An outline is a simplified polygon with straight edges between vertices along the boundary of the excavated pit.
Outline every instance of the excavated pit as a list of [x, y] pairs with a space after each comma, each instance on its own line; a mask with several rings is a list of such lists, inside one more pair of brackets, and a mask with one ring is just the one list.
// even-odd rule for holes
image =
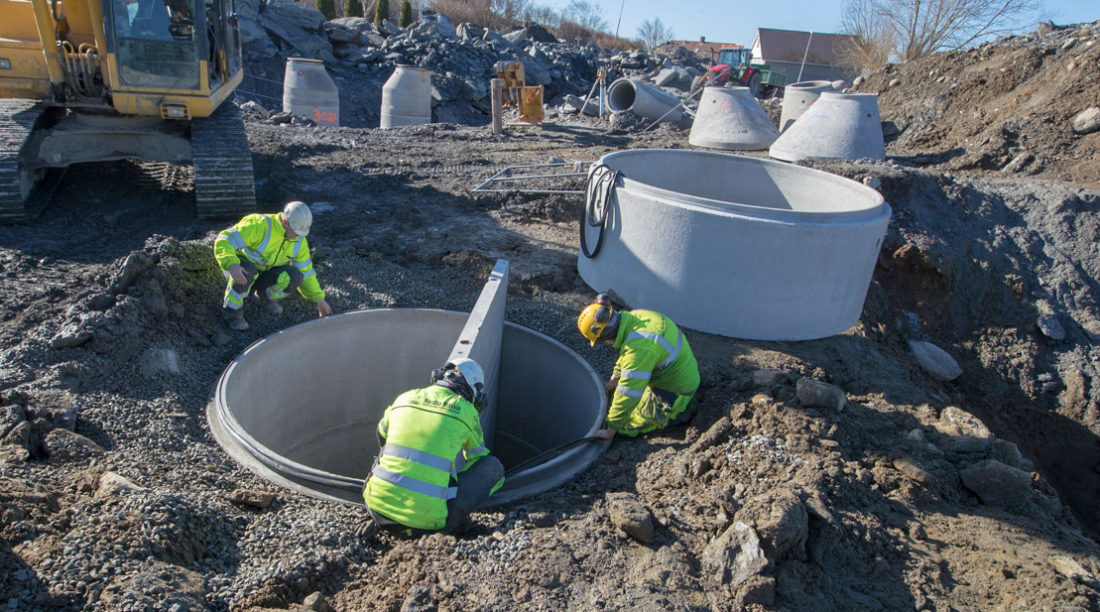
[[[248, 347], [224, 370], [208, 408], [208, 419], [215, 439], [235, 460], [270, 481], [311, 496], [353, 504], [362, 504], [361, 487], [378, 450], [375, 428], [386, 407], [401, 392], [429, 384], [429, 373], [447, 360], [469, 317], [467, 313], [428, 309], [379, 309], [334, 315], [293, 326], [262, 339]], [[574, 477], [595, 460], [607, 444], [588, 442], [571, 446], [545, 460], [530, 462], [542, 453], [591, 435], [601, 426], [607, 406], [602, 383], [589, 364], [566, 346], [533, 330], [504, 321], [500, 336], [500, 360], [494, 432], [485, 431], [493, 452], [510, 472], [504, 486], [486, 505], [503, 504], [546, 491]]]

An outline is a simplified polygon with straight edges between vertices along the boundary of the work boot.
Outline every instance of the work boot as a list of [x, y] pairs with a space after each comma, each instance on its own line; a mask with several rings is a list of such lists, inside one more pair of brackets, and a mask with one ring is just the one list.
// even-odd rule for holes
[[283, 313], [283, 307], [274, 300], [270, 299], [259, 293], [252, 294], [259, 300], [267, 312], [268, 312], [274, 315], [278, 315]]
[[242, 309], [235, 309], [223, 308], [223, 317], [231, 329], [235, 331], [244, 331], [250, 328], [244, 318]]

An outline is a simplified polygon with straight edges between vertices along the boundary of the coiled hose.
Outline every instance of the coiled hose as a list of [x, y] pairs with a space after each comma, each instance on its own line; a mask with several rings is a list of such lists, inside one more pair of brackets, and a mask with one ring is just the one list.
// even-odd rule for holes
[[[580, 230], [580, 238], [581, 250], [585, 257], [591, 259], [596, 257], [602, 247], [606, 222], [610, 205], [611, 197], [621, 173], [603, 164], [593, 164], [589, 169], [585, 185], [586, 203], [581, 217]], [[586, 233], [587, 226], [598, 227], [599, 231], [596, 243], [593, 249], [589, 249]]]

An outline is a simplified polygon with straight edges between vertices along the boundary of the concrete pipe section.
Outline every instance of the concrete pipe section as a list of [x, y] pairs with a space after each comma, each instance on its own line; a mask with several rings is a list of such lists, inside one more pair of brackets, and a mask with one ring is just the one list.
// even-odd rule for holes
[[689, 143], [696, 146], [727, 150], [766, 150], [779, 135], [779, 131], [747, 87], [705, 87], [689, 136]]
[[826, 91], [821, 93], [815, 102], [777, 138], [768, 151], [773, 158], [792, 162], [815, 158], [826, 159], [862, 159], [885, 160], [886, 154], [876, 94], [848, 94]]
[[765, 340], [802, 340], [826, 337], [845, 331], [858, 321], [891, 211], [878, 192], [857, 182], [824, 172], [779, 162], [724, 153], [684, 150], [632, 150], [605, 155], [593, 169], [577, 267], [584, 281], [595, 291], [612, 293], [630, 307], [660, 310], [685, 327], [732, 337]]
[[833, 82], [820, 80], [799, 82], [787, 85], [784, 89], [779, 131], [784, 131], [800, 117], [820, 96], [823, 92], [834, 91]]
[[608, 107], [612, 112], [631, 112], [649, 120], [675, 122], [683, 119], [683, 112], [680, 99], [674, 95], [640, 81], [623, 78], [619, 78], [608, 87], [607, 95]]
[[[430, 371], [446, 362], [467, 322], [468, 313], [426, 309], [376, 309], [335, 315], [299, 324], [257, 341], [237, 357], [222, 374], [207, 412], [213, 437], [233, 459], [268, 480], [309, 496], [360, 505], [363, 481], [378, 451], [375, 429], [385, 409], [400, 392], [428, 385]], [[592, 435], [603, 423], [607, 405], [602, 382], [582, 358], [559, 342], [530, 329], [504, 322], [499, 333], [500, 351], [493, 452], [510, 472], [503, 489], [489, 499], [487, 505], [506, 503], [546, 491], [574, 477], [594, 461], [608, 444], [587, 442], [570, 446], [544, 460], [530, 461], [549, 450]]]

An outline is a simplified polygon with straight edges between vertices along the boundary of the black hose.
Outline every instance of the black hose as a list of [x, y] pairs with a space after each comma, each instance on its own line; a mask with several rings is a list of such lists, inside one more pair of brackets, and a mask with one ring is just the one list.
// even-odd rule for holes
[[525, 460], [506, 470], [505, 477], [508, 478], [528, 468], [541, 463], [563, 452], [568, 449], [581, 444], [589, 442], [601, 442], [605, 439], [595, 436], [591, 436], [572, 441], [553, 447]]
[[[602, 247], [606, 222], [610, 205], [610, 199], [621, 173], [603, 164], [593, 164], [590, 168], [586, 179], [585, 188], [586, 199], [585, 206], [582, 211], [580, 223], [580, 238], [581, 250], [585, 257], [591, 259], [596, 257]], [[599, 227], [598, 237], [594, 249], [589, 249], [586, 234], [587, 226]]]

